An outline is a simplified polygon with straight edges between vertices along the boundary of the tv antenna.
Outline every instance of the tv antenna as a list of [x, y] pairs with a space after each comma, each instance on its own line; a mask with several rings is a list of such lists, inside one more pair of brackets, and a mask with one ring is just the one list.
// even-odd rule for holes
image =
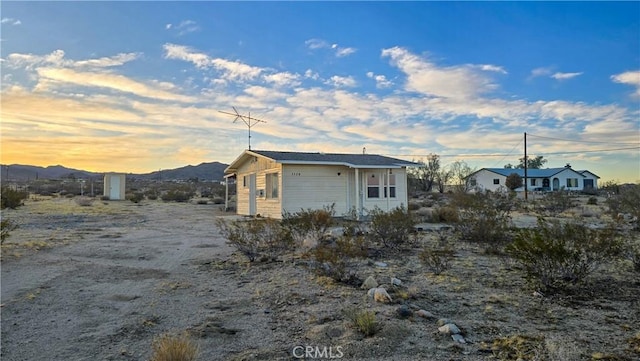
[[258, 118], [251, 117], [250, 112], [246, 115], [239, 114], [235, 107], [232, 106], [234, 113], [227, 112], [223, 111], [218, 111], [221, 113], [233, 116], [235, 116], [233, 123], [235, 123], [239, 120], [242, 120], [248, 128], [248, 149], [251, 150], [251, 128], [257, 124], [263, 122], [261, 123], [266, 123], [266, 121]]

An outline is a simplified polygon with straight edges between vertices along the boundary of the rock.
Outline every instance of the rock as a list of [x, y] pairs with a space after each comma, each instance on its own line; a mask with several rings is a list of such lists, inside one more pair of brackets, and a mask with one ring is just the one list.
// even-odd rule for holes
[[448, 323], [438, 328], [439, 332], [442, 333], [451, 335], [455, 334], [459, 334], [461, 332], [460, 330], [455, 324], [451, 323]]
[[393, 277], [391, 279], [391, 284], [394, 286], [398, 286], [402, 285], [402, 281], [400, 279]]
[[374, 265], [381, 268], [385, 268], [389, 265], [386, 264], [388, 263], [378, 261], [374, 262]]
[[391, 302], [392, 300], [386, 289], [385, 289], [381, 287], [379, 288], [375, 288], [373, 292], [373, 295], [374, 301], [379, 302], [385, 303], [387, 302]]
[[439, 320], [438, 318], [437, 324], [438, 326], [442, 326], [446, 324], [452, 323], [452, 321], [448, 319], [444, 318], [440, 318]]
[[366, 289], [377, 288], [378, 286], [378, 284], [376, 280], [371, 276], [369, 276], [363, 283], [360, 288], [362, 289]]
[[462, 335], [458, 334], [455, 334], [451, 335], [452, 339], [456, 342], [466, 344], [466, 341]]
[[375, 292], [377, 288], [372, 288], [370, 289], [369, 289], [367, 293], [369, 297], [374, 298]]
[[420, 318], [421, 317], [428, 319], [432, 319], [435, 318], [435, 314], [434, 316], [431, 312], [421, 309], [417, 311], [416, 312], [416, 316], [417, 314]]
[[397, 315], [398, 313], [399, 318], [405, 319], [411, 316], [413, 313], [408, 306], [404, 305], [401, 305], [396, 311]]

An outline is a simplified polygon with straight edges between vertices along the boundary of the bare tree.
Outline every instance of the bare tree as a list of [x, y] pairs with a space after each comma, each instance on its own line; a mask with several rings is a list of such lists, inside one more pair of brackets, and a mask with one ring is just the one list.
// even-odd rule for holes
[[421, 167], [417, 167], [410, 170], [410, 174], [415, 178], [421, 190], [428, 192], [432, 190], [433, 186], [437, 179], [440, 168], [440, 157], [436, 154], [430, 154], [426, 160], [421, 159], [416, 163], [419, 163]]
[[450, 165], [449, 170], [451, 173], [451, 180], [453, 181], [453, 185], [456, 192], [465, 193], [472, 189], [472, 185], [470, 175], [475, 172], [475, 169], [470, 167], [466, 162], [462, 161], [456, 161]]

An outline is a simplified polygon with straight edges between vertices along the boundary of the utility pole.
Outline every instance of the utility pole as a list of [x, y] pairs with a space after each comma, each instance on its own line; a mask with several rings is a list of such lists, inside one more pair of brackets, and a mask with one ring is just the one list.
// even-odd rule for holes
[[525, 200], [528, 200], [527, 175], [528, 162], [527, 155], [527, 134], [528, 133], [524, 132], [524, 192]]

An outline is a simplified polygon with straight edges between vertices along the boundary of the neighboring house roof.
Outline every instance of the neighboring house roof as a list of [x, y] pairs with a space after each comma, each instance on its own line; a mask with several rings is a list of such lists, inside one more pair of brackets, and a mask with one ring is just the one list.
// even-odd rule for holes
[[588, 173], [596, 178], [600, 179], [600, 177], [595, 174], [594, 173], [587, 170], [578, 170], [576, 171], [586, 176], [585, 173]]
[[225, 173], [235, 172], [239, 166], [247, 156], [259, 156], [268, 158], [273, 160], [277, 163], [286, 164], [302, 164], [325, 165], [341, 165], [353, 168], [398, 168], [410, 166], [419, 166], [418, 163], [403, 160], [374, 154], [351, 154], [329, 153], [322, 153], [318, 152], [314, 153], [273, 151], [259, 150], [245, 150], [225, 171]]
[[[556, 174], [568, 169], [581, 176], [586, 177], [582, 172], [585, 171], [576, 171], [570, 168], [564, 167], [559, 168], [533, 169], [527, 169], [527, 178], [548, 178], [553, 176]], [[483, 168], [473, 174], [482, 170], [486, 170], [506, 177], [511, 174], [515, 173], [524, 178], [524, 169], [520, 168]]]

